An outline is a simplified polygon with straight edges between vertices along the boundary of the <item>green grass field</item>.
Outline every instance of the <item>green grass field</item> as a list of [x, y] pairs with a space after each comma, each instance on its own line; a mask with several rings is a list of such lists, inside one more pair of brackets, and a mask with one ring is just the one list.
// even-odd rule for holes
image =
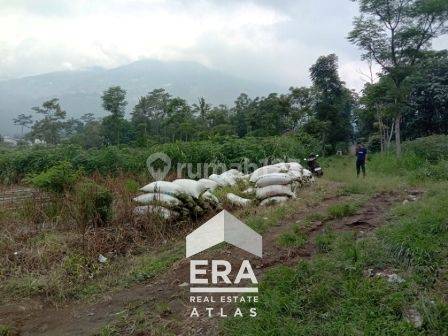
[[[326, 232], [315, 239], [320, 253], [310, 260], [300, 262], [294, 267], [281, 266], [269, 271], [261, 283], [257, 318], [230, 318], [221, 325], [224, 335], [438, 335], [448, 335], [448, 275], [448, 182], [430, 178], [417, 179], [421, 168], [417, 163], [414, 168], [407, 171], [402, 167], [412, 165], [412, 158], [406, 157], [399, 163], [391, 156], [373, 155], [367, 165], [368, 175], [365, 179], [355, 177], [354, 163], [351, 158], [330, 158], [324, 162], [326, 179], [344, 183], [341, 193], [359, 198], [379, 192], [395, 191], [418, 187], [426, 190], [425, 196], [415, 202], [395, 205], [389, 213], [386, 225], [362, 239], [348, 232]], [[357, 209], [355, 204], [338, 204], [329, 208], [328, 214], [321, 214], [319, 218], [340, 218], [351, 215]], [[365, 275], [371, 270], [381, 270], [392, 271], [405, 281], [399, 283], [390, 282], [383, 277]], [[285, 244], [297, 245], [297, 239], [290, 233], [280, 239]], [[416, 326], [411, 322], [416, 313], [421, 320], [421, 326]]]

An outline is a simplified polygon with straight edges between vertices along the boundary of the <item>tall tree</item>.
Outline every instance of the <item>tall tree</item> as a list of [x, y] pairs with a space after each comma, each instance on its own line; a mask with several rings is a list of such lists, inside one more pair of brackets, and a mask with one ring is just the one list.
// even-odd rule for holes
[[353, 93], [346, 88], [340, 78], [338, 72], [338, 60], [336, 54], [332, 54], [319, 57], [315, 64], [310, 69], [310, 74], [313, 84], [313, 88], [315, 92], [314, 112], [316, 120], [325, 123], [324, 132], [321, 132], [323, 145], [329, 145], [331, 150], [342, 149], [337, 147], [346, 147], [352, 136], [353, 130], [351, 122], [352, 116], [352, 110], [355, 103]]
[[131, 121], [137, 133], [138, 143], [144, 144], [150, 136], [155, 137], [160, 137], [163, 131], [161, 128], [164, 118], [166, 118], [169, 104], [172, 96], [163, 89], [156, 89], [141, 97], [131, 113], [132, 117]]
[[197, 115], [200, 119], [205, 120], [206, 117], [209, 112], [210, 112], [211, 108], [210, 104], [207, 103], [204, 97], [200, 97], [199, 99], [198, 97], [198, 103], [193, 104], [193, 113]]
[[362, 96], [359, 101], [360, 103], [359, 109], [356, 109], [357, 137], [374, 140], [376, 137], [379, 141], [379, 147], [381, 151], [387, 150], [389, 148], [393, 132], [395, 119], [394, 114], [395, 88], [393, 83], [390, 77], [386, 75], [382, 75], [377, 83], [366, 83], [362, 92]]
[[24, 128], [31, 128], [29, 127], [33, 124], [33, 120], [32, 115], [19, 114], [17, 117], [18, 118], [13, 119], [13, 123], [21, 127], [21, 134], [23, 137], [24, 132]]
[[31, 133], [30, 136], [44, 141], [49, 144], [56, 144], [60, 142], [63, 130], [66, 125], [65, 120], [66, 116], [66, 112], [61, 107], [57, 98], [55, 98], [45, 102], [39, 107], [33, 107], [32, 110], [39, 114], [43, 116], [43, 118], [35, 122], [31, 129]]
[[244, 137], [248, 132], [248, 119], [250, 114], [250, 110], [252, 107], [252, 101], [247, 94], [241, 93], [235, 101], [234, 112], [234, 121], [236, 132], [239, 137]]
[[413, 68], [421, 59], [425, 50], [429, 49], [431, 41], [436, 37], [447, 32], [448, 4], [447, 0], [357, 0], [361, 15], [354, 18], [354, 26], [348, 37], [350, 41], [364, 50], [363, 58], [372, 59], [381, 66], [383, 72], [389, 74], [396, 88], [396, 94], [394, 105], [396, 152], [398, 157], [401, 153], [401, 140], [400, 127], [407, 97], [404, 82], [412, 72]]
[[127, 121], [124, 118], [125, 112], [125, 108], [127, 104], [126, 97], [126, 91], [119, 86], [111, 87], [105, 91], [102, 96], [102, 105], [105, 110], [111, 113], [111, 115], [104, 118], [102, 123], [104, 134], [109, 143], [114, 144], [120, 144], [121, 138], [126, 137], [127, 133], [129, 129]]
[[109, 112], [114, 116], [120, 117], [124, 117], [125, 112], [125, 108], [127, 104], [126, 97], [126, 91], [119, 86], [115, 86], [109, 88], [103, 92], [102, 99], [102, 105], [105, 110]]
[[163, 126], [166, 132], [165, 137], [172, 140], [185, 140], [183, 141], [193, 140], [195, 137], [195, 124], [194, 119], [191, 108], [184, 99], [177, 97], [170, 100], [167, 107], [167, 115], [163, 122]]

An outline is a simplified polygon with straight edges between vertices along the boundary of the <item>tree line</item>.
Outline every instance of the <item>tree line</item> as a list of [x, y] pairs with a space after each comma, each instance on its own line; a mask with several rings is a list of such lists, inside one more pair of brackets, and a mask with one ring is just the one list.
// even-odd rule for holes
[[448, 50], [438, 52], [431, 50], [431, 41], [448, 32], [448, 0], [358, 0], [360, 15], [354, 18], [352, 30], [347, 39], [364, 51], [362, 57], [371, 67], [376, 63], [381, 69], [377, 79], [372, 72], [360, 95], [348, 89], [339, 76], [337, 55], [332, 54], [319, 57], [310, 69], [311, 87], [291, 87], [286, 94], [272, 93], [265, 97], [252, 98], [243, 93], [237, 97], [232, 107], [221, 105], [213, 106], [202, 97], [194, 104], [189, 104], [185, 99], [174, 97], [163, 89], [156, 89], [141, 97], [133, 108], [129, 119], [125, 117], [126, 91], [117, 85], [108, 89], [102, 94], [103, 108], [110, 114], [99, 121], [90, 113], [78, 119], [69, 118], [55, 97], [32, 110], [42, 117], [35, 121], [31, 115], [20, 114], [14, 121], [23, 131], [29, 129], [26, 138], [39, 139], [49, 144], [65, 142], [77, 143], [85, 147], [95, 147], [124, 144], [138, 146], [180, 140], [185, 141], [205, 139], [219, 136], [256, 137], [295, 134], [314, 137], [322, 143], [322, 152], [329, 153], [346, 149], [349, 144], [358, 141], [366, 142], [372, 149], [384, 151], [394, 146], [398, 157], [401, 152], [401, 141], [448, 131]]
[[184, 99], [173, 96], [163, 89], [156, 89], [141, 97], [133, 108], [129, 118], [124, 114], [127, 104], [126, 91], [118, 86], [108, 88], [102, 95], [102, 107], [110, 114], [99, 120], [92, 114], [86, 114], [79, 119], [69, 118], [57, 98], [45, 102], [40, 106], [32, 109], [39, 118], [35, 120], [32, 115], [20, 114], [13, 122], [29, 132], [24, 137], [31, 140], [37, 139], [52, 145], [63, 143], [76, 143], [87, 148], [111, 145], [122, 145], [145, 146], [149, 144], [177, 141], [203, 140], [219, 136], [252, 137], [274, 136], [289, 133], [304, 133], [322, 140], [323, 150], [330, 151], [346, 147], [353, 139], [352, 115], [357, 101], [355, 93], [346, 88], [338, 73], [337, 57], [333, 54], [320, 57], [310, 69], [313, 86], [292, 88], [285, 94], [272, 93], [265, 97], [252, 98], [243, 92], [236, 99], [233, 106], [220, 105], [214, 106], [201, 97], [194, 104], [190, 104]]

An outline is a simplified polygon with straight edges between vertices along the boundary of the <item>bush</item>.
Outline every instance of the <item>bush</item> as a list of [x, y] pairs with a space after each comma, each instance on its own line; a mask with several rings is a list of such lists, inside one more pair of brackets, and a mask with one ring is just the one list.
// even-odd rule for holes
[[406, 152], [411, 152], [419, 157], [434, 163], [440, 160], [448, 159], [448, 135], [433, 135], [404, 143], [404, 148]]
[[72, 202], [74, 207], [74, 215], [76, 220], [80, 226], [85, 228], [88, 226], [104, 226], [111, 219], [112, 213], [112, 207], [113, 197], [111, 192], [103, 186], [101, 186], [90, 180], [85, 180], [76, 185], [73, 191], [73, 198]]
[[246, 137], [247, 138], [223, 137], [210, 140], [186, 142], [177, 142], [153, 145], [145, 148], [136, 148], [111, 146], [99, 149], [83, 149], [79, 146], [69, 145], [64, 145], [48, 148], [32, 148], [9, 150], [0, 150], [0, 182], [7, 183], [18, 183], [25, 175], [35, 175], [40, 174], [64, 162], [69, 162], [75, 170], [80, 170], [87, 174], [98, 172], [103, 175], [122, 173], [130, 173], [139, 174], [147, 171], [146, 160], [152, 153], [163, 152], [170, 157], [173, 169], [180, 163], [223, 163], [227, 165], [232, 163], [241, 164], [246, 160], [252, 163], [260, 164], [265, 159], [299, 159], [305, 157], [311, 152], [319, 153], [320, 144], [313, 138], [305, 134], [300, 135], [258, 138]]
[[62, 162], [37, 175], [30, 177], [27, 179], [30, 184], [35, 187], [47, 191], [57, 193], [61, 193], [68, 189], [72, 187], [76, 181], [78, 177], [78, 173], [74, 170], [72, 165], [68, 162]]

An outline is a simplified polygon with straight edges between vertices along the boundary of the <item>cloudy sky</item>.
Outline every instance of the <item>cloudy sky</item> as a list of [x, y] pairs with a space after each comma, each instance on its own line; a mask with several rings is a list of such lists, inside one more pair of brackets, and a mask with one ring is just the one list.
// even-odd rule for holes
[[[245, 78], [289, 86], [309, 83], [308, 70], [317, 57], [324, 54], [335, 53], [339, 56], [341, 76], [351, 88], [359, 89], [363, 82], [361, 72], [367, 73], [366, 65], [360, 61], [360, 52], [346, 40], [353, 18], [357, 13], [357, 5], [349, 0], [262, 0], [258, 1], [216, 0], [0, 0], [0, 79], [20, 77], [53, 71], [78, 69], [91, 66], [114, 67], [145, 58], [154, 58], [164, 60], [183, 60], [196, 61], [213, 68]], [[447, 47], [448, 39], [435, 42], [435, 48]]]

